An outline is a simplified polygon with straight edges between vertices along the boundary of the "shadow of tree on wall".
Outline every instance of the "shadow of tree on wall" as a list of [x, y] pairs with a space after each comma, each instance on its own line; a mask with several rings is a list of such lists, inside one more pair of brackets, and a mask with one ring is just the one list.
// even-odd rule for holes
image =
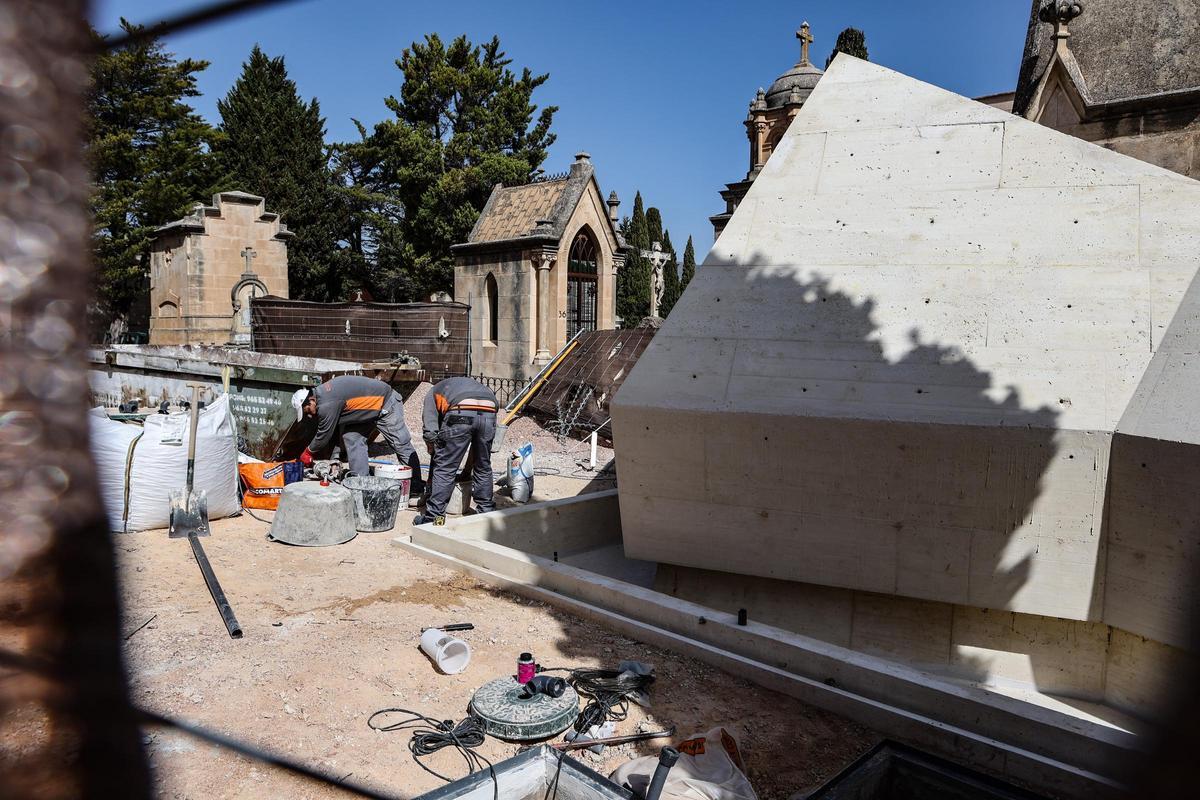
[[[907, 329], [882, 331], [876, 320], [882, 298], [848, 295], [815, 270], [712, 262], [701, 269], [744, 269], [747, 284], [721, 306], [718, 290], [702, 279], [685, 292], [662, 334], [703, 337], [711, 333], [700, 320], [712, 320], [711, 336], [741, 349], [752, 340], [781, 343], [778, 359], [739, 351], [722, 415], [768, 416], [734, 397], [735, 382], [753, 380], [755, 391], [769, 392], [774, 423], [804, 434], [793, 452], [770, 459], [795, 477], [786, 489], [801, 519], [794, 534], [817, 533], [827, 541], [830, 524], [859, 542], [877, 533], [895, 536], [896, 584], [878, 590], [900, 600], [878, 597], [876, 629], [896, 624], [895, 638], [918, 637], [917, 652], [942, 656], [942, 662], [917, 658], [919, 666], [945, 666], [955, 676], [981, 681], [989, 678], [989, 657], [965, 653], [950, 642], [952, 603], [990, 609], [1006, 609], [1031, 576], [1032, 545], [1012, 542], [1015, 533], [1034, 524], [1033, 511], [1057, 448], [1058, 408], [1026, 406], [1015, 386], [1001, 386], [956, 343], [935, 341], [915, 322]], [[884, 634], [872, 642], [857, 642], [851, 637], [853, 648], [902, 658]], [[988, 626], [1010, 625], [1010, 636], [1017, 637], [1011, 613], [989, 618]], [[812, 591], [846, 592], [822, 580]], [[734, 474], [728, 480], [750, 482], [761, 476]], [[856, 603], [872, 600], [860, 583]], [[769, 263], [763, 256], [749, 256], [743, 264]], [[748, 303], [763, 313], [737, 315]], [[1029, 656], [1034, 676], [1038, 674], [1037, 655]], [[924, 307], [938, 297], [915, 300]], [[776, 560], [779, 575], [790, 569]], [[739, 547], [754, 547], [752, 535]]]

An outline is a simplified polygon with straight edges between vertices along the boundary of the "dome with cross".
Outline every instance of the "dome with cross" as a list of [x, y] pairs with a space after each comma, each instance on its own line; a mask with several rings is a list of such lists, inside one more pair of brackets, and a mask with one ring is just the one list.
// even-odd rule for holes
[[794, 103], [802, 103], [808, 98], [824, 71], [812, 64], [809, 58], [809, 48], [813, 40], [808, 22], [804, 22], [796, 35], [801, 43], [801, 57], [799, 62], [776, 79], [766, 93], [767, 108], [777, 108]]

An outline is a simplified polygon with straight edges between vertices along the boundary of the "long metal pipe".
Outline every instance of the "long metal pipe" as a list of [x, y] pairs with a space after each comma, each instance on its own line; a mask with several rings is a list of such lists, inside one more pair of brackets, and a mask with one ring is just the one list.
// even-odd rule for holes
[[242, 638], [243, 632], [215, 574], [204, 550], [196, 535], [192, 532], [188, 537], [194, 555], [212, 597], [224, 622], [230, 636], [235, 639]]

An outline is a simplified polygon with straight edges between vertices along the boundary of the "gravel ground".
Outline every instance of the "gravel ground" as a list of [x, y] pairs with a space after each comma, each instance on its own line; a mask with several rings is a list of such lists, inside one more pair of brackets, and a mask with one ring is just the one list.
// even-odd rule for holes
[[[609, 666], [630, 657], [654, 663], [659, 677], [649, 710], [635, 706], [619, 733], [676, 725], [681, 737], [725, 723], [741, 738], [751, 780], [763, 800], [780, 800], [821, 783], [878, 739], [862, 727], [693, 660], [637, 642], [547, 606], [487, 587], [455, 572], [428, 563], [390, 544], [395, 533], [363, 534], [339, 547], [298, 549], [265, 541], [266, 525], [246, 516], [216, 522], [205, 546], [246, 634], [242, 640], [229, 640], [186, 545], [157, 530], [118, 539], [127, 631], [151, 619], [125, 646], [137, 702], [336, 774], [410, 798], [443, 784], [412, 763], [406, 732], [378, 733], [367, 727], [367, 718], [378, 709], [401, 706], [441, 719], [461, 719], [474, 690], [489, 679], [512, 672], [518, 652], [530, 649], [545, 666]], [[344, 795], [170, 731], [148, 731], [146, 740], [160, 798], [332, 798]], [[463, 636], [474, 649], [471, 664], [462, 676], [439, 675], [416, 646], [421, 627], [466, 620], [477, 627]], [[656, 752], [653, 743], [608, 749], [602, 756], [583, 755], [579, 758], [605, 774], [631, 758]], [[449, 775], [463, 774], [458, 756], [446, 750], [429, 759], [430, 766]], [[481, 752], [494, 761], [516, 754], [518, 746], [488, 739]], [[396, 530], [403, 531], [411, 514], [404, 512]]]
[[[475, 688], [495, 677], [512, 673], [517, 654], [528, 649], [546, 666], [612, 666], [625, 657], [653, 663], [658, 676], [649, 710], [635, 705], [617, 733], [677, 726], [676, 740], [724, 724], [740, 738], [750, 780], [762, 800], [783, 800], [816, 787], [880, 739], [875, 733], [842, 717], [819, 710], [683, 656], [634, 641], [550, 607], [481, 584], [394, 547], [390, 539], [407, 529], [413, 513], [402, 509], [394, 532], [363, 534], [338, 547], [299, 548], [266, 541], [267, 524], [248, 515], [214, 522], [205, 547], [246, 635], [242, 640], [229, 640], [185, 541], [169, 539], [163, 530], [116, 537], [132, 694], [137, 703], [400, 797], [413, 797], [444, 784], [414, 763], [408, 750], [409, 733], [372, 731], [366, 720], [377, 710], [402, 706], [441, 719], [462, 719]], [[147, 730], [145, 740], [159, 798], [340, 798], [346, 795], [170, 730]], [[585, 443], [562, 445], [530, 419], [520, 419], [509, 430], [509, 443], [534, 442], [538, 468], [559, 473], [538, 476], [534, 499], [552, 499], [610, 487], [612, 482], [580, 471], [573, 459], [586, 455]], [[470, 620], [476, 629], [463, 635], [474, 651], [466, 673], [441, 676], [417, 647], [421, 627]], [[655, 753], [661, 742], [630, 745], [575, 756], [605, 775], [631, 758]], [[38, 714], [13, 719], [0, 734], [0, 755], [15, 753], [46, 724]], [[463, 775], [462, 759], [449, 749], [427, 759], [430, 767], [451, 776]], [[420, 403], [429, 387], [424, 384], [406, 401], [406, 415], [420, 451]], [[479, 751], [494, 762], [517, 754], [518, 746], [489, 738]], [[602, 449], [602, 464], [612, 460], [612, 450]], [[272, 512], [255, 512], [269, 522]]]

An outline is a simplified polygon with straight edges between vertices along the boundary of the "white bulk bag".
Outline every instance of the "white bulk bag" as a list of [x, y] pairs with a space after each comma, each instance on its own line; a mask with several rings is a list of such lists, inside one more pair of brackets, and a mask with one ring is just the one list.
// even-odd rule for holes
[[90, 410], [89, 429], [90, 449], [96, 468], [101, 496], [109, 523], [109, 531], [124, 531], [125, 493], [126, 481], [125, 470], [132, 456], [132, 446], [143, 433], [142, 427], [131, 424], [126, 424], [109, 419], [103, 407]]
[[[113, 530], [129, 532], [168, 527], [169, 521], [169, 493], [185, 487], [190, 417], [188, 413], [148, 416], [142, 429], [93, 416], [91, 429], [93, 457], [101, 474], [101, 487]], [[209, 519], [218, 519], [236, 514], [240, 509], [237, 482], [237, 457], [236, 430], [227, 395], [222, 395], [199, 413], [196, 444], [194, 490], [207, 492]], [[118, 462], [117, 456], [123, 447], [128, 454]]]

